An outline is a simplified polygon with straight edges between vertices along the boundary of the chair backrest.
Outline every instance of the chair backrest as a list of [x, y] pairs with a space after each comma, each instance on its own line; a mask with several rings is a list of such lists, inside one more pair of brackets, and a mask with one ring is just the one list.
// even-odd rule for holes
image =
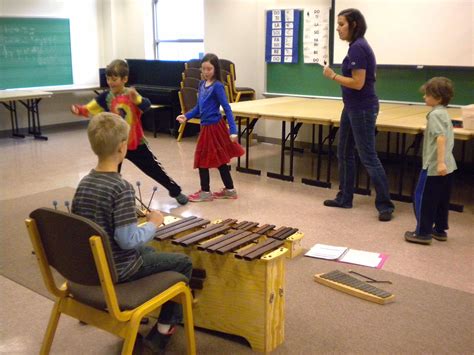
[[186, 77], [191, 77], [196, 79], [201, 80], [201, 70], [197, 68], [188, 68], [183, 71], [183, 79], [188, 78]]
[[189, 59], [185, 64], [185, 68], [196, 68], [200, 69], [201, 65], [201, 60], [199, 59]]
[[193, 108], [197, 103], [197, 100], [198, 90], [193, 88], [187, 87], [185, 87], [180, 89], [179, 93], [180, 101], [182, 112], [183, 114], [187, 112]]
[[235, 65], [232, 61], [225, 59], [219, 59], [219, 62], [221, 70], [225, 70], [231, 74], [234, 81], [236, 80]]
[[116, 283], [118, 279], [109, 239], [106, 233], [100, 226], [88, 219], [77, 215], [49, 208], [41, 208], [34, 210], [29, 217], [35, 221], [48, 264], [58, 271], [63, 277], [72, 282], [84, 285], [100, 285], [99, 277], [89, 241], [90, 236], [99, 236], [103, 243], [113, 283]]
[[181, 87], [184, 87], [193, 88], [197, 90], [199, 87], [200, 80], [192, 77], [185, 77], [181, 83], [182, 84]]
[[228, 101], [231, 102], [235, 101], [233, 99], [231, 84], [232, 84], [231, 81], [232, 80], [231, 75], [228, 71], [221, 69], [221, 80], [224, 85]]

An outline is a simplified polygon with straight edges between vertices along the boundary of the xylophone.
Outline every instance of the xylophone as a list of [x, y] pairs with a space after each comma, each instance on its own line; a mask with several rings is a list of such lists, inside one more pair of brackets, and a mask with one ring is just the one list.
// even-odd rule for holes
[[234, 219], [219, 220], [214, 222], [198, 217], [179, 218], [167, 216], [163, 227], [159, 228], [151, 245], [160, 251], [185, 253], [192, 258], [194, 268], [206, 271], [202, 289], [194, 290], [196, 302], [193, 308], [195, 326], [240, 336], [246, 339], [254, 350], [268, 352], [274, 349], [284, 341], [285, 303], [284, 293], [285, 275], [285, 256], [291, 259], [303, 251], [300, 244], [303, 234], [294, 228], [284, 227], [276, 229], [274, 225], [267, 224], [260, 226], [254, 222], [239, 222]]

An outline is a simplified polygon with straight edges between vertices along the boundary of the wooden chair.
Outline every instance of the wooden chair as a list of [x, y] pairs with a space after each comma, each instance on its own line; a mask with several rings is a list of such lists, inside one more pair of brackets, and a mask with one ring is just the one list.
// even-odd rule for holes
[[200, 69], [201, 65], [201, 60], [199, 59], [191, 59], [186, 62], [185, 63], [185, 68], [195, 68]]
[[231, 74], [230, 77], [229, 87], [230, 91], [230, 95], [233, 99], [232, 102], [237, 102], [241, 101], [254, 100], [255, 98], [255, 90], [251, 88], [243, 87], [237, 87], [235, 83], [236, 81], [236, 75], [235, 64], [229, 60], [225, 59], [219, 59], [219, 63], [221, 67], [221, 70], [226, 70]]
[[181, 84], [181, 88], [188, 87], [198, 90], [199, 86], [200, 80], [192, 77], [187, 77], [183, 79], [180, 84]]
[[[193, 88], [185, 87], [180, 89], [178, 93], [181, 109], [182, 114], [184, 114], [193, 108], [197, 104], [197, 100], [198, 90]], [[177, 141], [180, 142], [184, 133], [184, 129], [188, 123], [193, 124], [200, 124], [200, 118], [192, 118], [181, 124], [178, 129], [178, 134]]]
[[[141, 319], [151, 312], [156, 310], [166, 302], [171, 300], [183, 304], [184, 322], [188, 354], [196, 354], [192, 309], [192, 297], [184, 275], [173, 271], [159, 273], [134, 281], [119, 283], [109, 240], [104, 230], [88, 219], [72, 214], [47, 208], [39, 208], [32, 212], [25, 222], [32, 242], [42, 276], [47, 288], [56, 298], [40, 352], [40, 354], [48, 354], [50, 350], [60, 316], [64, 313], [83, 322], [114, 334], [124, 339], [122, 354], [132, 354], [133, 349]], [[67, 280], [60, 288], [56, 285], [51, 268], [55, 269]]]
[[[232, 75], [233, 74], [228, 71], [223, 69], [221, 69], [221, 78], [223, 82], [225, 85], [226, 94], [229, 102], [237, 102], [234, 98], [232, 89], [231, 88], [233, 84]], [[237, 116], [236, 115], [235, 119], [237, 125], [240, 119], [241, 121], [241, 118]], [[247, 120], [242, 120], [242, 126], [247, 126], [246, 121]], [[252, 141], [253, 137], [253, 133], [250, 133], [250, 141]], [[244, 131], [245, 133], [245, 128]]]
[[183, 71], [182, 76], [183, 80], [188, 77], [191, 77], [200, 80], [202, 79], [201, 74], [201, 70], [197, 68], [188, 68]]
[[231, 80], [229, 72], [221, 69], [221, 80], [224, 85], [224, 89], [225, 89], [227, 99], [229, 103], [233, 102], [233, 99], [231, 95], [230, 84], [230, 80]]

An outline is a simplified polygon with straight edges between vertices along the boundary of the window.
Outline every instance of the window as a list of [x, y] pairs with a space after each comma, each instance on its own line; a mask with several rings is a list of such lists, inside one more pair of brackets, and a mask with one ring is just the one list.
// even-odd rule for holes
[[154, 22], [155, 58], [162, 60], [187, 60], [201, 57], [204, 51], [204, 19], [203, 0], [154, 0], [153, 4]]

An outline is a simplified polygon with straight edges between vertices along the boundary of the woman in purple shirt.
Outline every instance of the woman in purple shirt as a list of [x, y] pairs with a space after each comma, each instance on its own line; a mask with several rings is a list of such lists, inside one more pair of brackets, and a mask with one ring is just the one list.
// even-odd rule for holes
[[355, 177], [355, 147], [356, 147], [361, 161], [367, 170], [376, 191], [375, 205], [379, 213], [379, 221], [391, 221], [394, 206], [390, 199], [386, 174], [375, 149], [375, 124], [379, 109], [378, 97], [375, 92], [376, 70], [376, 60], [372, 49], [364, 37], [367, 28], [365, 20], [360, 11], [356, 9], [345, 9], [338, 14], [337, 29], [340, 39], [349, 42], [349, 50], [342, 64], [342, 74], [335, 73], [333, 69], [326, 66], [323, 71], [324, 76], [335, 81], [341, 85], [344, 107], [341, 115], [338, 150], [339, 179], [340, 179], [339, 191], [335, 199], [324, 201], [324, 205], [329, 207], [352, 208]]

